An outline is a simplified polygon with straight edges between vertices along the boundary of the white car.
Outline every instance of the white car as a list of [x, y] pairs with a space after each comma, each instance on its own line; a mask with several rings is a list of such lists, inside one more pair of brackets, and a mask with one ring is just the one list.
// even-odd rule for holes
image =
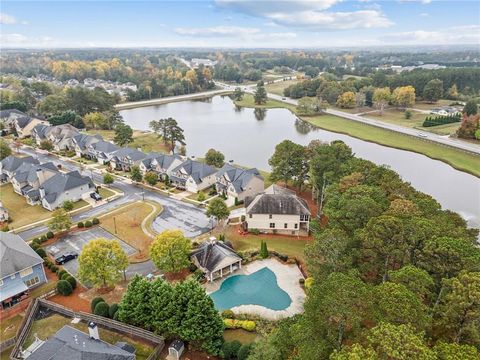
[[422, 138], [426, 138], [429, 137], [425, 134], [420, 132], [421, 133], [419, 133], [416, 135]]

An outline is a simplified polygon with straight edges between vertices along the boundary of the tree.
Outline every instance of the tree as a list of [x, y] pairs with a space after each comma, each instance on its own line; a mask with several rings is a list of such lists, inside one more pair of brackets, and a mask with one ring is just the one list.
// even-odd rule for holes
[[109, 305], [105, 302], [99, 302], [95, 307], [93, 312], [95, 316], [96, 315], [109, 318]]
[[295, 143], [289, 140], [285, 140], [276, 145], [274, 154], [272, 156], [269, 160], [269, 164], [272, 168], [272, 172], [270, 175], [270, 179], [274, 182], [283, 180], [286, 186], [288, 185], [288, 181], [293, 180], [301, 187], [305, 181], [308, 173], [308, 165], [306, 157], [305, 148], [301, 145]]
[[48, 119], [51, 125], [55, 125], [70, 124], [78, 128], [82, 128], [85, 127], [85, 126], [81, 117], [73, 111], [64, 111], [64, 112], [50, 116]]
[[12, 152], [11, 149], [6, 142], [2, 139], [0, 139], [0, 161], [7, 157], [11, 155]]
[[443, 81], [439, 79], [431, 79], [425, 86], [423, 90], [423, 96], [424, 100], [425, 100], [432, 103], [437, 102], [443, 95]]
[[457, 84], [454, 84], [449, 88], [448, 93], [448, 97], [451, 99], [455, 100], [457, 99], [459, 95], [457, 86], [455, 85]]
[[141, 171], [139, 167], [140, 166], [134, 165], [131, 169], [131, 177], [132, 181], [137, 182], [141, 182], [143, 178]]
[[235, 101], [242, 101], [244, 94], [240, 87], [236, 87], [234, 93], [233, 92], [233, 97]]
[[453, 343], [438, 342], [433, 349], [438, 360], [478, 360], [480, 356], [480, 352], [473, 346]]
[[124, 146], [132, 142], [133, 142], [133, 132], [132, 128], [128, 125], [121, 123], [116, 125], [115, 130], [115, 135], [113, 140], [116, 144], [120, 146]]
[[40, 149], [48, 151], [52, 151], [54, 148], [54, 147], [53, 143], [49, 140], [42, 140], [40, 143]]
[[465, 111], [460, 126], [457, 131], [457, 136], [461, 138], [471, 139], [475, 138], [475, 134], [479, 127], [480, 120], [480, 116], [479, 114], [475, 115], [468, 115]]
[[406, 265], [400, 269], [389, 272], [389, 279], [394, 283], [403, 285], [413, 293], [417, 295], [420, 299], [426, 302], [431, 299], [433, 293], [434, 285], [435, 285], [434, 281], [427, 271], [418, 268], [412, 265]]
[[117, 240], [108, 240], [100, 238], [91, 241], [83, 247], [82, 251], [78, 259], [79, 268], [78, 272], [78, 276], [81, 281], [96, 287], [103, 287], [112, 286], [119, 281], [122, 271], [125, 277], [125, 270], [129, 264], [128, 257], [120, 245]]
[[469, 100], [465, 105], [463, 109], [463, 113], [467, 116], [477, 115], [478, 111], [478, 106], [475, 100]]
[[373, 95], [373, 103], [378, 110], [380, 110], [380, 115], [383, 115], [383, 113], [385, 106], [386, 105], [391, 101], [392, 97], [392, 95], [389, 87], [386, 87], [382, 88], [378, 88], [374, 90]]
[[103, 180], [104, 184], [109, 185], [113, 183], [114, 181], [114, 179], [112, 175], [108, 173], [106, 173], [105, 175], [104, 173]]
[[87, 129], [106, 129], [107, 127], [108, 121], [106, 117], [103, 113], [99, 112], [91, 112], [84, 115], [83, 121]]
[[178, 272], [188, 266], [190, 262], [189, 256], [191, 249], [191, 241], [185, 237], [180, 230], [166, 230], [161, 233], [155, 238], [150, 247], [150, 255], [156, 267], [161, 270], [167, 272]]
[[267, 247], [267, 246], [266, 242], [262, 240], [259, 254], [262, 259], [264, 259], [268, 258], [269, 254]]
[[207, 208], [206, 215], [209, 217], [213, 217], [217, 219], [217, 221], [221, 221], [227, 219], [230, 214], [230, 211], [225, 203], [222, 198], [216, 197], [210, 201]]
[[144, 179], [149, 185], [154, 186], [158, 181], [158, 176], [155, 172], [151, 171], [149, 171], [144, 175]]
[[310, 116], [321, 113], [326, 107], [325, 105], [321, 103], [319, 98], [314, 97], [303, 97], [298, 100], [297, 111], [299, 115]]
[[396, 87], [393, 93], [393, 101], [396, 106], [404, 108], [412, 107], [415, 103], [415, 89], [414, 87], [409, 85], [409, 86]]
[[73, 210], [74, 206], [74, 205], [73, 201], [69, 200], [67, 200], [63, 202], [62, 207], [64, 210], [68, 212]]
[[[155, 314], [152, 308], [154, 305], [153, 283], [149, 281], [144, 277], [136, 274], [129, 283], [126, 291], [119, 304], [118, 319], [123, 322], [131, 325], [141, 327], [148, 330], [154, 330], [155, 326], [154, 318]], [[166, 306], [162, 307], [158, 307], [156, 310], [160, 313], [166, 310]], [[169, 299], [171, 296], [165, 298]]]
[[52, 218], [48, 223], [48, 227], [53, 233], [65, 230], [69, 230], [72, 225], [72, 222], [70, 216], [63, 208], [59, 208], [53, 212]]
[[345, 92], [339, 96], [336, 102], [337, 106], [341, 107], [342, 108], [354, 108], [356, 105], [356, 97], [354, 92], [348, 91], [349, 92]]
[[260, 105], [265, 104], [267, 101], [267, 93], [264, 86], [263, 87], [263, 83], [259, 84], [259, 86], [258, 84], [254, 94], [254, 100], [255, 104]]
[[224, 164], [225, 157], [221, 152], [214, 149], [209, 149], [205, 155], [205, 160], [207, 165], [213, 166], [219, 168], [223, 166]]

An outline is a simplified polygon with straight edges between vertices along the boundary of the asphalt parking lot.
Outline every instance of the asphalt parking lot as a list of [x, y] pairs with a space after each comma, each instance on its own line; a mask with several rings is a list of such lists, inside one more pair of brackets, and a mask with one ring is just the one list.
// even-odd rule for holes
[[[75, 252], [79, 255], [83, 247], [92, 240], [100, 238], [104, 238], [108, 240], [117, 240], [128, 256], [135, 253], [137, 250], [100, 227], [94, 227], [94, 228], [70, 234], [67, 235], [58, 240], [55, 244], [46, 247], [46, 252], [55, 258], [67, 252]], [[76, 276], [78, 269], [78, 260], [75, 259], [68, 262], [63, 265], [66, 270], [73, 275]]]

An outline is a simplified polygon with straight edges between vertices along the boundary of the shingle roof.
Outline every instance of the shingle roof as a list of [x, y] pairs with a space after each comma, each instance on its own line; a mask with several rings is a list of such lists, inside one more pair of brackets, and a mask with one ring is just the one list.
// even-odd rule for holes
[[32, 131], [41, 139], [43, 139], [45, 138], [45, 134], [46, 130], [50, 127], [48, 125], [40, 124], [39, 124], [35, 126]]
[[25, 163], [20, 166], [15, 172], [14, 179], [19, 183], [24, 181], [31, 182], [35, 181], [38, 177], [37, 170], [40, 170], [50, 172], [58, 172], [57, 167], [51, 162], [41, 164], [37, 164]]
[[147, 155], [144, 153], [136, 149], [125, 147], [127, 148], [122, 148], [114, 152], [112, 155], [120, 160], [124, 159], [123, 158], [128, 156], [132, 161], [136, 161], [144, 159]]
[[204, 178], [215, 173], [217, 170], [213, 167], [200, 162], [189, 159], [184, 162], [171, 171], [174, 173], [183, 169], [187, 175], [191, 176], [197, 184], [202, 182]]
[[0, 232], [0, 279], [4, 278], [25, 269], [38, 264], [43, 263], [43, 261], [39, 255], [19, 236], [11, 233]]
[[241, 259], [232, 248], [222, 242], [210, 240], [202, 244], [201, 244], [199, 248], [192, 252], [191, 256], [195, 258], [200, 266], [210, 272], [216, 271], [216, 270], [237, 262]]
[[63, 360], [67, 359], [72, 360], [135, 360], [135, 355], [116, 346], [101, 340], [95, 340], [85, 333], [72, 327], [65, 325], [53, 336], [49, 339], [28, 357], [31, 360]]
[[226, 164], [217, 172], [217, 179], [220, 179], [225, 176], [229, 182], [233, 185], [237, 193], [244, 191], [246, 187], [249, 182], [253, 177], [257, 177], [262, 180], [264, 180], [260, 173], [256, 168], [244, 169], [230, 165], [231, 164]]
[[110, 153], [118, 150], [120, 148], [119, 147], [109, 142], [102, 140], [91, 145], [97, 151], [105, 153]]
[[53, 176], [48, 179], [43, 183], [41, 188], [45, 191], [45, 200], [50, 204], [54, 202], [58, 196], [64, 192], [78, 187], [85, 184], [90, 184], [90, 187], [95, 187], [92, 181], [88, 176], [83, 176], [77, 171], [73, 171], [66, 174], [60, 173]]
[[8, 118], [12, 115], [23, 116], [27, 116], [26, 114], [16, 109], [9, 109], [7, 110], [1, 110], [0, 113], [0, 117], [1, 119]]
[[27, 163], [35, 164], [39, 164], [39, 161], [31, 156], [24, 157], [22, 158], [11, 155], [1, 161], [2, 166], [2, 170], [10, 171], [14, 171], [19, 168], [22, 164]]
[[103, 140], [102, 136], [97, 134], [95, 135], [81, 134], [78, 134], [73, 137], [73, 139], [76, 145], [80, 147], [80, 149], [84, 150], [87, 146], [100, 141], [104, 141]]
[[311, 215], [307, 202], [290, 190], [279, 187], [275, 185], [273, 185], [268, 188], [264, 192], [253, 197], [249, 197], [245, 198], [246, 214], [271, 214], [294, 215]]

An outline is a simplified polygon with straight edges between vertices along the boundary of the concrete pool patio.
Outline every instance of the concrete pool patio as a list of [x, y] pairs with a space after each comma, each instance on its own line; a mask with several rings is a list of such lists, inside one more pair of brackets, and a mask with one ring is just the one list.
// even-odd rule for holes
[[291, 300], [290, 306], [283, 310], [274, 310], [258, 305], [244, 305], [236, 306], [230, 309], [236, 314], [250, 314], [257, 315], [264, 318], [272, 320], [278, 320], [283, 318], [290, 317], [303, 312], [303, 306], [306, 295], [299, 283], [299, 279], [304, 277], [303, 276], [297, 265], [284, 264], [276, 259], [266, 259], [255, 261], [246, 265], [242, 265], [242, 268], [231, 275], [207, 284], [204, 286], [208, 295], [218, 290], [224, 281], [231, 276], [242, 275], [249, 275], [265, 267], [269, 268], [275, 275], [277, 279], [278, 286], [288, 294]]

